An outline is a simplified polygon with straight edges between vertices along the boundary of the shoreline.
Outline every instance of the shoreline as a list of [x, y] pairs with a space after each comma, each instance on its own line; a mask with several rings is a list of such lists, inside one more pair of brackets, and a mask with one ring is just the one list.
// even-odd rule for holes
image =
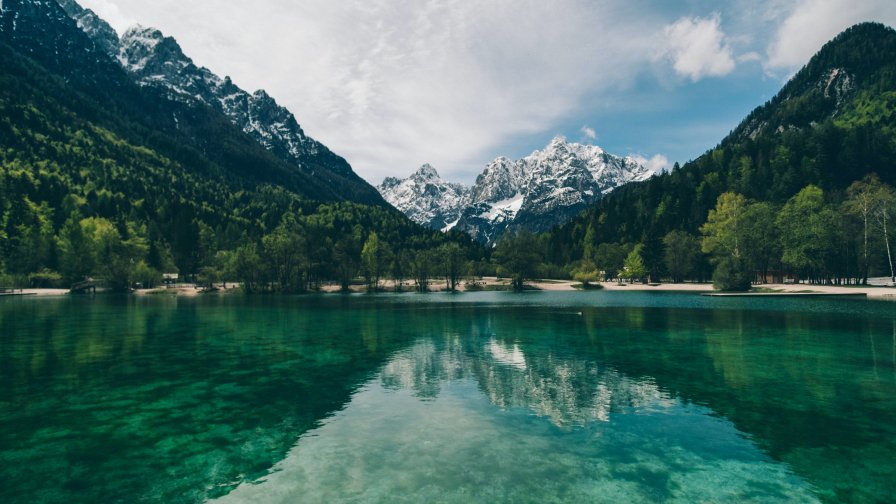
[[[594, 283], [602, 289], [582, 289], [580, 283], [574, 281], [541, 279], [528, 282], [526, 285], [535, 291], [554, 292], [571, 292], [575, 291], [588, 292], [598, 291], [617, 292], [678, 292], [699, 294], [704, 293], [723, 294], [718, 297], [734, 297], [714, 290], [711, 283], [663, 283], [653, 284], [604, 282]], [[792, 297], [795, 293], [810, 296], [816, 294], [829, 296], [844, 295], [865, 295], [869, 299], [881, 299], [896, 300], [896, 288], [880, 286], [839, 286], [796, 284], [764, 284], [754, 287], [759, 290], [738, 295], [773, 297], [777, 295]], [[196, 286], [181, 285], [174, 287], [137, 290], [132, 293], [138, 296], [169, 295], [181, 297], [196, 297], [205, 293]], [[477, 287], [471, 290], [464, 281], [458, 285], [458, 292], [479, 292], [509, 290], [510, 280], [486, 277], [476, 281]], [[70, 295], [68, 289], [22, 289], [13, 294], [7, 294], [0, 297], [57, 297]], [[339, 284], [324, 284], [317, 293], [324, 294], [340, 293]], [[239, 284], [229, 282], [227, 290], [222, 288], [209, 294], [231, 294], [239, 291]], [[434, 293], [447, 291], [443, 280], [431, 283], [429, 292]], [[394, 281], [381, 281], [381, 293], [394, 293]], [[350, 293], [366, 293], [366, 285], [351, 285]], [[402, 293], [414, 292], [414, 282], [404, 281]]]

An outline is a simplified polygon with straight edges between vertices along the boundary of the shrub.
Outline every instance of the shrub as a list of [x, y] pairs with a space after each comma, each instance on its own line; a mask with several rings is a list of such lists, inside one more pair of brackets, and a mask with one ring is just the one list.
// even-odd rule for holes
[[62, 275], [57, 272], [47, 269], [29, 275], [29, 284], [34, 288], [57, 288], [62, 286]]
[[752, 273], [744, 261], [734, 258], [726, 258], [719, 261], [713, 275], [713, 285], [715, 289], [725, 292], [741, 292], [751, 289]]

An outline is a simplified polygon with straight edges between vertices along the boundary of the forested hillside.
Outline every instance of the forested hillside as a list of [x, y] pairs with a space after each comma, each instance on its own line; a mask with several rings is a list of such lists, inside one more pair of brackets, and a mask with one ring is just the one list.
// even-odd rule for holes
[[[744, 269], [760, 272], [790, 273], [820, 281], [862, 280], [868, 275], [891, 276], [886, 244], [893, 206], [888, 189], [896, 180], [896, 30], [879, 24], [865, 23], [849, 29], [824, 46], [773, 100], [756, 109], [720, 144], [697, 159], [640, 183], [633, 183], [620, 188], [572, 222], [554, 230], [545, 237], [548, 262], [577, 268], [584, 259], [587, 268], [614, 272], [623, 269], [623, 260], [638, 244], [648, 277], [681, 277], [669, 250], [691, 249], [695, 252], [684, 259], [688, 278], [708, 278], [712, 270], [721, 260], [712, 244], [710, 211], [735, 202], [742, 205], [727, 224], [740, 246], [726, 253], [736, 256]], [[874, 207], [865, 206], [865, 213], [855, 210], [861, 192], [874, 192]], [[790, 227], [804, 230], [813, 225], [817, 227], [792, 244]], [[792, 213], [798, 192], [804, 207], [801, 216]], [[877, 177], [865, 180], [869, 185], [847, 190], [851, 184], [873, 174]]]
[[[175, 102], [153, 89], [138, 86], [95, 47], [54, 2], [4, 2], [0, 23], [0, 264], [6, 276], [2, 284], [35, 285], [67, 285], [88, 276], [98, 276], [120, 290], [134, 283], [156, 284], [162, 271], [211, 278], [250, 274], [260, 286], [304, 290], [324, 280], [350, 278], [362, 272], [362, 247], [374, 235], [383, 247], [430, 251], [452, 240], [474, 257], [483, 252], [459, 234], [445, 235], [421, 228], [382, 201], [373, 188], [340, 184], [345, 178], [323, 176], [324, 166], [298, 167], [278, 158], [237, 128], [220, 113], [202, 105]], [[287, 257], [274, 258], [275, 239], [288, 240], [293, 252]], [[290, 278], [275, 282], [276, 269], [287, 267]]]
[[5, 0], [0, 8], [0, 286], [67, 286], [86, 277], [98, 277], [115, 289], [157, 284], [164, 271], [204, 280], [237, 279], [249, 290], [304, 291], [329, 280], [347, 284], [361, 274], [373, 288], [381, 277], [414, 278], [423, 290], [432, 276], [445, 276], [452, 288], [463, 274], [495, 271], [511, 276], [519, 289], [526, 277], [574, 276], [587, 284], [601, 276], [674, 280], [714, 278], [720, 286], [743, 287], [753, 281], [799, 278], [817, 282], [862, 283], [870, 276], [893, 276], [896, 199], [896, 31], [880, 24], [857, 24], [831, 41], [770, 101], [753, 112], [717, 146], [695, 160], [645, 181], [621, 186], [570, 223], [538, 237], [515, 233], [496, 245], [493, 264], [487, 251], [459, 232], [444, 234], [418, 226], [390, 206], [339, 157], [323, 147], [292, 158], [252, 137], [219, 109], [134, 79], [54, 1]]

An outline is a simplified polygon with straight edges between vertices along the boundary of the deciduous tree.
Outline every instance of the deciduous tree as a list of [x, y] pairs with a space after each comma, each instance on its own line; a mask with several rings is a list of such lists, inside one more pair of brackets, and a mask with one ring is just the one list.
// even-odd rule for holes
[[826, 279], [826, 256], [832, 250], [834, 243], [834, 220], [833, 210], [825, 204], [823, 191], [818, 186], [810, 185], [799, 192], [786, 203], [779, 213], [776, 221], [781, 233], [782, 255], [783, 263], [814, 282]]
[[464, 255], [463, 249], [456, 243], [448, 243], [441, 246], [438, 250], [438, 258], [445, 276], [447, 289], [452, 292], [456, 291], [457, 285], [467, 266]]
[[391, 260], [392, 252], [387, 243], [380, 240], [377, 232], [371, 232], [362, 249], [361, 256], [361, 261], [364, 273], [368, 286], [368, 290], [374, 291], [378, 290], [381, 275], [386, 272]]
[[647, 269], [642, 256], [643, 245], [639, 244], [634, 247], [634, 248], [628, 255], [625, 260], [623, 269], [620, 275], [621, 276], [631, 281], [644, 278], [647, 274]]
[[700, 242], [696, 237], [683, 231], [676, 230], [669, 233], [663, 238], [663, 243], [665, 251], [664, 256], [664, 261], [667, 271], [672, 278], [673, 282], [681, 282], [691, 274], [696, 267], [700, 252]]
[[511, 278], [514, 290], [522, 291], [526, 280], [532, 278], [542, 258], [542, 254], [540, 244], [536, 236], [528, 231], [523, 230], [515, 232], [509, 232], [498, 242], [493, 256], [498, 265], [500, 274]]
[[725, 257], [740, 257], [742, 242], [742, 224], [743, 214], [746, 209], [747, 201], [744, 196], [730, 192], [726, 192], [719, 196], [716, 207], [709, 212], [706, 223], [701, 227], [702, 238], [702, 251], [718, 258]]

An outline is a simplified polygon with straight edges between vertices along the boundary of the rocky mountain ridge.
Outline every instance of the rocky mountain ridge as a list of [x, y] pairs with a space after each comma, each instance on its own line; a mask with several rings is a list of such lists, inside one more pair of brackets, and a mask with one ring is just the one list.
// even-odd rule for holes
[[202, 104], [222, 113], [236, 126], [278, 157], [294, 165], [312, 176], [325, 179], [329, 183], [350, 188], [350, 198], [365, 203], [381, 204], [382, 200], [377, 192], [354, 172], [345, 160], [332, 152], [324, 145], [305, 134], [294, 115], [263, 90], [250, 93], [236, 86], [229, 77], [221, 78], [206, 68], [198, 66], [187, 56], [174, 38], [166, 36], [158, 29], [135, 25], [118, 37], [114, 29], [91, 10], [83, 8], [73, 0], [59, 0], [59, 4], [86, 34], [140, 85], [163, 90], [170, 100], [190, 104]]
[[485, 243], [494, 243], [507, 229], [524, 229], [536, 232], [544, 231], [571, 218], [615, 188], [626, 183], [647, 179], [652, 173], [634, 158], [615, 156], [596, 146], [567, 142], [563, 137], [555, 137], [545, 149], [518, 160], [499, 157], [487, 165], [472, 187], [445, 182], [430, 165], [425, 165], [407, 179], [388, 178], [377, 188], [385, 199], [416, 222], [435, 229], [458, 229]]
[[448, 182], [443, 180], [431, 165], [425, 164], [404, 181], [393, 177], [387, 177], [378, 188], [388, 202], [400, 210], [414, 221], [434, 229], [447, 230], [456, 225], [470, 198], [470, 188], [462, 184]]

